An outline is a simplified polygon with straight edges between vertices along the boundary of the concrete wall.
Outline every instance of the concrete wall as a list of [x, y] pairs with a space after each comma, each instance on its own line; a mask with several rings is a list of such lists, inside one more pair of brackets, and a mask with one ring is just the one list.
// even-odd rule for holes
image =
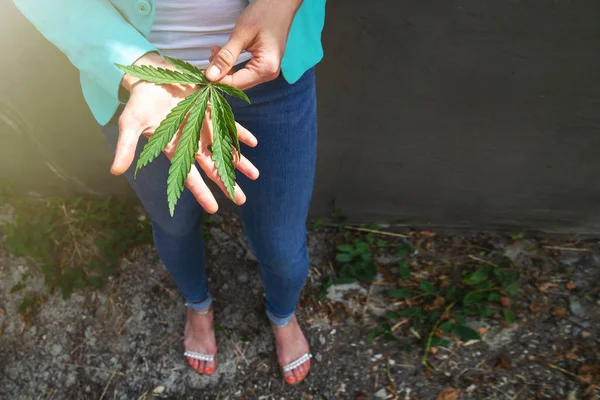
[[[596, 0], [419, 0], [329, 0], [324, 38], [326, 57], [318, 70], [320, 129], [318, 173], [312, 215], [327, 216], [330, 201], [336, 197], [338, 206], [354, 220], [403, 222], [449, 226], [488, 227], [504, 226], [600, 233], [600, 54], [600, 3]], [[82, 191], [129, 193], [125, 182], [108, 174], [110, 154], [81, 98], [75, 71], [59, 53], [44, 41], [8, 2], [0, 3], [0, 52], [4, 55], [0, 71], [0, 180], [20, 178], [23, 187], [37, 191], [71, 189]]]

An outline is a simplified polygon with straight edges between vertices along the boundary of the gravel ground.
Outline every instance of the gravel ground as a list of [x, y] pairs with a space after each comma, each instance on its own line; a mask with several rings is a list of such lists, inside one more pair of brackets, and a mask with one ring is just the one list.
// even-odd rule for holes
[[[293, 388], [284, 384], [277, 366], [273, 340], [264, 312], [262, 293], [254, 258], [249, 251], [235, 217], [213, 217], [208, 244], [211, 285], [214, 291], [220, 366], [210, 379], [196, 374], [183, 359], [182, 336], [185, 312], [182, 300], [152, 246], [139, 246], [122, 259], [121, 271], [100, 290], [79, 291], [67, 299], [44, 292], [43, 277], [33, 261], [13, 256], [0, 246], [0, 399], [335, 399], [597, 399], [600, 376], [600, 240], [556, 236], [510, 241], [505, 235], [442, 233], [412, 242], [420, 252], [414, 261], [441, 264], [469, 255], [469, 249], [482, 248], [510, 259], [526, 273], [521, 277], [515, 324], [509, 325], [497, 318], [471, 322], [486, 333], [481, 341], [455, 343], [430, 355], [438, 373], [429, 373], [421, 365], [422, 350], [406, 353], [398, 344], [379, 340], [367, 345], [366, 336], [389, 305], [385, 287], [353, 284], [332, 287], [325, 299], [318, 296], [322, 276], [330, 272], [341, 233], [335, 230], [311, 232], [308, 237], [312, 263], [310, 276], [298, 313], [315, 357], [311, 374], [305, 382]], [[16, 310], [24, 295], [34, 293], [44, 294], [46, 298], [28, 324]], [[396, 258], [382, 251], [377, 257], [378, 265], [393, 267]], [[9, 293], [26, 273], [27, 289]]]

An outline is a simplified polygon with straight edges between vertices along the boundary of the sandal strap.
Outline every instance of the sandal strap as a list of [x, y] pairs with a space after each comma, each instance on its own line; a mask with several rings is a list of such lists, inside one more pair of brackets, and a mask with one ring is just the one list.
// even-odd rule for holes
[[184, 356], [203, 361], [212, 362], [214, 361], [214, 355], [210, 355], [191, 351], [187, 349], [184, 353]]
[[185, 305], [186, 307], [190, 308], [193, 313], [197, 315], [208, 315], [212, 310], [212, 303], [203, 311], [196, 310], [193, 308], [192, 308], [190, 303], [186, 302]]
[[298, 367], [313, 357], [311, 353], [305, 353], [305, 354], [296, 360], [282, 367], [284, 373], [292, 370]]

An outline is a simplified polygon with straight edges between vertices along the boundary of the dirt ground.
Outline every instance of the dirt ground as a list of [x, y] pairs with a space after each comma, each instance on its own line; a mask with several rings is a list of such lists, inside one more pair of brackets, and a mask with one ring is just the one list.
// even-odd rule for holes
[[[511, 240], [503, 234], [436, 233], [423, 242], [411, 243], [419, 250], [413, 261], [438, 264], [457, 263], [479, 254], [506, 257], [522, 269], [515, 324], [507, 324], [500, 317], [471, 322], [484, 332], [482, 341], [460, 342], [438, 349], [430, 358], [437, 372], [427, 372], [421, 364], [422, 348], [408, 353], [396, 343], [379, 339], [367, 345], [367, 335], [391, 305], [384, 284], [332, 286], [326, 298], [319, 297], [319, 287], [325, 275], [331, 271], [340, 234], [336, 229], [310, 231], [311, 272], [298, 314], [314, 354], [312, 371], [307, 380], [294, 388], [284, 384], [277, 366], [272, 335], [264, 314], [263, 297], [254, 259], [248, 249], [235, 217], [214, 217], [208, 241], [210, 276], [215, 301], [220, 367], [210, 379], [194, 372], [183, 359], [182, 334], [186, 307], [151, 245], [137, 247], [122, 260], [120, 274], [111, 278], [102, 290], [78, 291], [66, 300], [57, 293], [48, 295], [28, 325], [20, 317], [16, 307], [27, 293], [44, 293], [43, 277], [32, 260], [12, 256], [0, 245], [0, 399], [354, 399], [597, 399], [600, 374], [600, 240], [557, 236]], [[397, 259], [383, 250], [377, 254], [377, 265], [395, 267]], [[9, 293], [25, 274], [29, 275], [27, 290]]]

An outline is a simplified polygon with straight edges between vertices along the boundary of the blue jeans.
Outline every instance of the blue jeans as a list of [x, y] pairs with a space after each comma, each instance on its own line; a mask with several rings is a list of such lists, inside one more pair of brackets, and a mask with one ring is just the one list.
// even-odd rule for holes
[[[316, 155], [317, 126], [314, 69], [310, 69], [296, 84], [288, 84], [282, 77], [246, 91], [252, 104], [229, 98], [237, 121], [252, 132], [258, 138], [257, 148], [242, 147], [242, 153], [260, 170], [260, 177], [254, 182], [238, 172], [237, 181], [247, 196], [247, 202], [239, 208], [248, 242], [259, 263], [259, 272], [265, 289], [267, 316], [276, 325], [285, 324], [292, 318], [308, 273], [309, 260], [306, 244], [306, 221], [313, 185]], [[181, 293], [191, 307], [200, 311], [212, 303], [205, 271], [205, 253], [201, 228], [202, 209], [189, 191], [185, 189], [176, 207], [174, 217], [170, 216], [167, 203], [166, 186], [170, 161], [163, 154], [139, 171], [134, 181], [133, 175], [134, 165], [124, 174], [149, 214], [152, 222], [154, 240], [159, 256], [176, 282]], [[112, 122], [101, 128], [109, 144], [114, 149], [117, 141], [118, 130], [115, 116]], [[143, 136], [137, 149], [137, 157], [147, 141]]]

